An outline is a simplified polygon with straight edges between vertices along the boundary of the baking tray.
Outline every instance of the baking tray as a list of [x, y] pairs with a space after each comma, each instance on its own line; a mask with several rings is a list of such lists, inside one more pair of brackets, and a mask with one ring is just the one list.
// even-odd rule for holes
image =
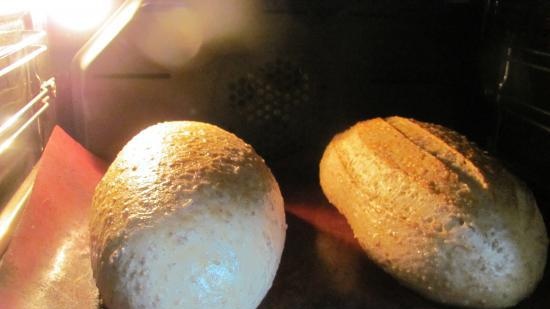
[[[26, 309], [63, 308], [95, 309], [102, 308], [93, 279], [89, 260], [88, 237], [88, 212], [94, 188], [106, 169], [106, 164], [89, 153], [62, 130], [55, 128], [41, 160], [33, 191], [10, 245], [0, 264], [0, 308]], [[289, 189], [284, 192], [288, 227], [286, 243], [279, 270], [272, 287], [259, 308], [359, 308], [394, 309], [399, 308], [422, 309], [451, 308], [430, 301], [402, 286], [370, 261], [362, 252], [345, 220], [324, 198], [318, 186], [314, 183]], [[550, 275], [547, 268], [544, 278], [533, 295], [514, 308], [546, 309], [550, 307]]]

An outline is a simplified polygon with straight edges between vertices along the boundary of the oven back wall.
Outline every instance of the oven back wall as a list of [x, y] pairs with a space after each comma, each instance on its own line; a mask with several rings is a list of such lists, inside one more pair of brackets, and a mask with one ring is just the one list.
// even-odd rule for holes
[[[111, 159], [128, 139], [146, 126], [164, 120], [189, 119], [213, 122], [235, 133], [251, 143], [276, 170], [281, 161], [288, 171], [288, 162], [294, 162], [307, 178], [316, 173], [321, 152], [333, 134], [359, 120], [376, 116], [401, 115], [439, 123], [457, 129], [483, 144], [486, 140], [488, 108], [479, 96], [478, 51], [481, 35], [483, 5], [481, 1], [326, 1], [259, 1], [254, 34], [204, 42], [196, 56], [178, 71], [168, 70], [150, 60], [139, 50], [140, 28], [151, 12], [159, 12], [152, 6], [142, 8], [123, 30], [84, 70], [77, 68], [73, 75], [71, 111], [74, 109], [74, 127], [68, 128], [91, 150], [104, 158]], [[172, 37], [165, 38], [168, 47]]]

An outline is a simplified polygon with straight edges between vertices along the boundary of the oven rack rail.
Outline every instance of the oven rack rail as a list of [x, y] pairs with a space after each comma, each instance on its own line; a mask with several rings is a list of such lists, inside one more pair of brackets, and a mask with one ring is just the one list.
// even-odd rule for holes
[[[52, 77], [41, 83], [38, 92], [16, 112], [0, 123], [0, 155], [33, 123], [39, 120], [39, 116], [43, 114], [50, 106], [50, 101], [55, 95], [55, 79]], [[23, 31], [23, 37], [20, 42], [16, 43], [0, 49], [0, 62], [8, 62], [7, 65], [0, 67], [0, 79], [4, 78], [10, 73], [30, 63], [47, 50], [47, 45], [42, 42], [47, 34], [43, 31]], [[40, 81], [40, 75], [33, 76]], [[31, 73], [37, 74], [35, 71]]]
[[[0, 81], [7, 83], [15, 83], [11, 76], [18, 73], [23, 74], [24, 87], [25, 91], [21, 102], [13, 111], [1, 116], [0, 125], [0, 258], [6, 250], [13, 231], [17, 224], [19, 216], [31, 193], [36, 173], [36, 165], [43, 150], [49, 133], [43, 123], [46, 112], [52, 109], [55, 92], [55, 79], [49, 76], [43, 81], [36, 66], [36, 60], [48, 50], [45, 31], [37, 30], [24, 30], [21, 34], [21, 38], [17, 43], [6, 46], [0, 47]], [[16, 147], [25, 148], [32, 148], [32, 152], [38, 154], [29, 156], [21, 155], [22, 159], [17, 156], [19, 149]], [[39, 141], [30, 145], [28, 135], [36, 136]], [[0, 101], [0, 106], [4, 103]]]

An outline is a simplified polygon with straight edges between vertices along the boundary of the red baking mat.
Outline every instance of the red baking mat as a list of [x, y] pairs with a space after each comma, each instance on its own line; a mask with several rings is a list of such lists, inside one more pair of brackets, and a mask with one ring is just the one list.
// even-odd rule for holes
[[[97, 292], [92, 278], [89, 258], [87, 221], [89, 208], [94, 188], [106, 169], [106, 164], [92, 155], [76, 142], [60, 128], [55, 127], [42, 157], [31, 197], [22, 215], [21, 220], [8, 249], [2, 259], [0, 266], [0, 308], [23, 308], [36, 309], [53, 308], [60, 309], [67, 308], [97, 308]], [[79, 300], [76, 307], [75, 299]]]

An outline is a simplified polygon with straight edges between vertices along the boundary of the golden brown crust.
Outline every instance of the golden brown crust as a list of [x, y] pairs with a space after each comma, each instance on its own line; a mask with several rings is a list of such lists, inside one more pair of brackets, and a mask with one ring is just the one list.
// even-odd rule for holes
[[[188, 263], [193, 263], [192, 252], [203, 257], [205, 267], [220, 267], [208, 263], [226, 263], [228, 268], [236, 271], [240, 254], [247, 259], [246, 250], [257, 250], [258, 265], [262, 265], [263, 283], [257, 283], [258, 291], [268, 288], [277, 268], [284, 241], [285, 228], [283, 202], [277, 183], [263, 160], [250, 146], [234, 135], [212, 125], [196, 122], [186, 121], [163, 123], [147, 128], [131, 140], [119, 154], [97, 187], [93, 200], [90, 225], [92, 268], [100, 291], [109, 302], [118, 304], [124, 308], [134, 308], [131, 302], [148, 301], [140, 286], [150, 284], [155, 276], [149, 276], [146, 270], [153, 269], [158, 257], [146, 250], [167, 250], [187, 252]], [[186, 307], [195, 306], [217, 308], [215, 303], [207, 303], [187, 297]], [[220, 286], [219, 290], [209, 291], [221, 297], [227, 294], [228, 289], [237, 289], [239, 284]], [[144, 261], [142, 265], [133, 266], [131, 259], [122, 254], [138, 256]], [[221, 245], [228, 252], [227, 256], [218, 258], [214, 256]], [[222, 238], [226, 242], [213, 249], [205, 238], [218, 243]], [[191, 241], [204, 242], [203, 246], [193, 251]], [[251, 302], [260, 301], [263, 296], [250, 294]], [[244, 239], [251, 238], [250, 243], [240, 244], [238, 238]], [[235, 280], [249, 274], [234, 273]], [[174, 255], [164, 255], [164, 259], [172, 261]], [[178, 265], [186, 276], [185, 265]], [[166, 244], [156, 249], [150, 249], [161, 243]], [[156, 303], [151, 303], [157, 308], [165, 308]], [[178, 308], [174, 304], [169, 304], [167, 308]], [[248, 268], [241, 265], [242, 272], [246, 272]], [[199, 235], [199, 230], [209, 235]], [[177, 287], [157, 287], [172, 289]], [[169, 272], [163, 275], [171, 277]], [[254, 235], [249, 237], [250, 230]]]
[[405, 284], [434, 300], [457, 305], [485, 307], [506, 307], [514, 304], [531, 292], [541, 277], [545, 265], [548, 240], [542, 219], [531, 193], [512, 175], [460, 135], [443, 127], [398, 117], [384, 118], [361, 122], [335, 137], [326, 149], [320, 164], [320, 179], [322, 188], [329, 200], [345, 215], [361, 245], [372, 259]]
[[[273, 185], [274, 180], [262, 160], [249, 145], [245, 144], [237, 137], [211, 125], [194, 122], [185, 122], [184, 126], [177, 123], [164, 123], [148, 128], [133, 139], [119, 154], [97, 187], [93, 202], [91, 222], [96, 222], [90, 226], [93, 235], [103, 235], [104, 239], [92, 239], [92, 252], [98, 253], [97, 247], [102, 247], [112, 237], [121, 237], [115, 231], [123, 230], [128, 233], [144, 224], [150, 224], [159, 217], [168, 215], [176, 209], [164, 205], [177, 205], [184, 208], [196, 195], [201, 195], [201, 191], [214, 188], [232, 195], [237, 199], [261, 200], [263, 192]], [[243, 203], [243, 207], [255, 204]], [[95, 262], [98, 257], [92, 257]]]

